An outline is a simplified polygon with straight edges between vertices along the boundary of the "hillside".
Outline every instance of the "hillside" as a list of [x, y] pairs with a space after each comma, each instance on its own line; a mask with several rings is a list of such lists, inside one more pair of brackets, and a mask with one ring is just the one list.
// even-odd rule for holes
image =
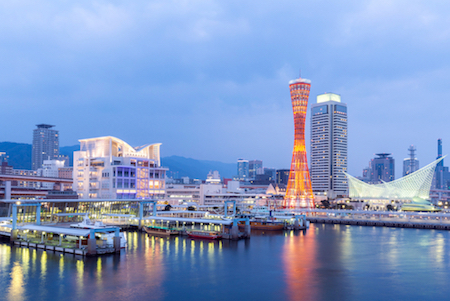
[[[209, 171], [217, 169], [222, 177], [229, 178], [233, 177], [236, 173], [236, 164], [232, 163], [225, 163], [217, 161], [199, 160], [177, 156], [161, 157], [162, 166], [169, 168], [168, 176], [181, 177], [185, 177], [205, 179]], [[0, 142], [0, 152], [6, 152], [9, 157], [9, 164], [18, 169], [31, 169], [31, 160], [32, 146], [31, 144], [8, 142]], [[60, 147], [60, 154], [69, 156], [70, 160], [70, 167], [73, 163], [73, 152], [79, 150], [79, 145]]]

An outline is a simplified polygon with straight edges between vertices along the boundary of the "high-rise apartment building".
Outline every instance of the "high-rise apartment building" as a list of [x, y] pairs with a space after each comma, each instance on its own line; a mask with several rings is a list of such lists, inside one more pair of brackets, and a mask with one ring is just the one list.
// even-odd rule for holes
[[389, 182], [395, 180], [395, 161], [391, 156], [390, 158], [391, 153], [380, 153], [375, 155], [378, 156], [370, 161], [370, 184], [378, 184], [384, 182]]
[[317, 103], [311, 106], [311, 121], [310, 172], [313, 192], [317, 195], [325, 195], [331, 198], [346, 195], [348, 190], [347, 176], [343, 173], [347, 171], [347, 150], [348, 146], [347, 135], [347, 107], [345, 103], [342, 103], [340, 95], [332, 93], [317, 95]]
[[418, 170], [419, 170], [419, 160], [415, 157], [415, 153], [416, 149], [415, 149], [414, 145], [411, 145], [408, 150], [409, 152], [409, 158], [405, 158], [403, 161], [403, 176], [409, 175], [410, 174]]
[[311, 84], [310, 80], [301, 78], [299, 78], [289, 82], [290, 92], [294, 118], [294, 145], [290, 171], [289, 178], [283, 205], [287, 208], [314, 208], [314, 196], [312, 190], [310, 177], [307, 160], [305, 141], [305, 127], [307, 108]]
[[263, 169], [263, 162], [260, 160], [250, 160], [249, 163], [249, 178], [254, 179], [256, 178], [256, 175], [265, 173], [264, 172]]
[[58, 159], [59, 153], [59, 133], [57, 130], [53, 130], [54, 125], [42, 124], [38, 124], [36, 129], [33, 130], [32, 156], [32, 170], [36, 170], [41, 168], [44, 160], [54, 160]]
[[237, 175], [239, 180], [247, 180], [249, 177], [249, 161], [247, 160], [242, 159], [238, 159], [237, 164]]

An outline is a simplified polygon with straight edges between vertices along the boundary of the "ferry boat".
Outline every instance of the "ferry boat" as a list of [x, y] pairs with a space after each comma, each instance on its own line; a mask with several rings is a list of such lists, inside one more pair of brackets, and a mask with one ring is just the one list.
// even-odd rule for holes
[[[284, 224], [271, 222], [269, 221], [250, 221], [250, 225], [252, 230], [259, 230], [272, 231], [276, 231], [283, 230], [284, 228]], [[238, 224], [239, 229], [240, 228], [244, 228], [246, 223], [242, 222]]]
[[221, 232], [213, 231], [205, 231], [197, 230], [193, 230], [191, 231], [186, 231], [189, 237], [193, 238], [210, 239], [214, 240], [217, 239], [221, 239], [222, 237], [223, 236], [219, 233]]
[[[71, 224], [70, 226], [71, 228], [88, 229], [98, 229], [107, 228], [107, 227], [102, 221], [98, 221], [92, 222], [88, 217], [88, 215], [86, 215], [81, 223], [75, 224]], [[108, 232], [106, 233], [95, 233], [95, 236], [96, 240], [100, 241], [104, 241], [104, 244], [108, 245], [112, 245], [115, 234], [114, 232]], [[121, 232], [119, 233], [120, 239], [120, 248], [125, 248], [127, 244], [127, 240], [125, 234], [126, 233]], [[90, 234], [88, 237], [89, 238]]]
[[144, 229], [147, 234], [155, 235], [160, 236], [165, 236], [178, 235], [179, 233], [179, 232], [171, 228], [166, 227], [148, 226], [144, 226]]

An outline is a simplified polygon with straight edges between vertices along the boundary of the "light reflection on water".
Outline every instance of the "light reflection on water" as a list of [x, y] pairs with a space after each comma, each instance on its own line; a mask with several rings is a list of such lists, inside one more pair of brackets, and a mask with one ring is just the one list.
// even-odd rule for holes
[[88, 298], [94, 300], [177, 300], [203, 300], [207, 299], [224, 300], [236, 299], [253, 300], [325, 300], [338, 299], [342, 300], [421, 299], [444, 299], [450, 292], [447, 284], [450, 279], [449, 231], [384, 228], [337, 225], [312, 225], [308, 231], [289, 231], [272, 233], [254, 232], [249, 240], [233, 241], [217, 241], [195, 240], [184, 237], [160, 238], [134, 232], [127, 233], [128, 248], [117, 255], [109, 255], [89, 258], [11, 246], [7, 243], [0, 243], [0, 284], [3, 290], [0, 300], [48, 300], [78, 300]]

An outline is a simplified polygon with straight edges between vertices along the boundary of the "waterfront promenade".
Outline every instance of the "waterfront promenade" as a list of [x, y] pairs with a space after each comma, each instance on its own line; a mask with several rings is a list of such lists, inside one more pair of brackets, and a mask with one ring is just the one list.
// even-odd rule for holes
[[311, 223], [338, 224], [352, 225], [390, 227], [410, 228], [429, 229], [450, 230], [450, 213], [439, 213], [435, 212], [431, 213], [425, 212], [408, 212], [386, 211], [347, 210], [307, 209], [294, 211], [297, 213], [305, 214]]

